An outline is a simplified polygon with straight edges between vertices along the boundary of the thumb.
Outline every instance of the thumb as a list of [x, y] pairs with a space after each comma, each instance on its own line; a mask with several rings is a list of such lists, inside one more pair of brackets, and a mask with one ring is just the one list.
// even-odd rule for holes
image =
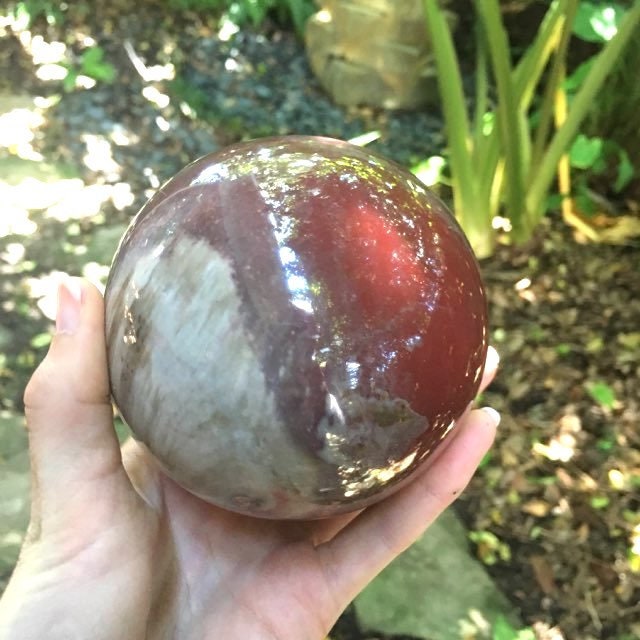
[[76, 278], [68, 278], [59, 286], [56, 328], [48, 354], [33, 375], [26, 389], [24, 398], [30, 449], [33, 482], [31, 535], [39, 536], [40, 530], [56, 523], [65, 529], [90, 515], [96, 521], [96, 509], [106, 506], [109, 493], [121, 493], [130, 489], [122, 466], [119, 445], [113, 428], [104, 333], [104, 307], [101, 294], [92, 284]]

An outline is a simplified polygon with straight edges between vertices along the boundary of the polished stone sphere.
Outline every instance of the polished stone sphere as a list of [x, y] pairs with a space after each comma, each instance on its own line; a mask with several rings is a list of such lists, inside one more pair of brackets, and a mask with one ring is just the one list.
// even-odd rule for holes
[[479, 389], [487, 347], [486, 302], [478, 266], [464, 234], [445, 206], [412, 175], [390, 161], [349, 144], [325, 138], [297, 136], [257, 140], [237, 145], [192, 163], [163, 186], [140, 211], [123, 237], [115, 257], [106, 290], [108, 357], [113, 398], [136, 438], [147, 446], [167, 474], [189, 491], [218, 506], [249, 515], [273, 518], [320, 518], [362, 508], [392, 493], [411, 479], [450, 432]]

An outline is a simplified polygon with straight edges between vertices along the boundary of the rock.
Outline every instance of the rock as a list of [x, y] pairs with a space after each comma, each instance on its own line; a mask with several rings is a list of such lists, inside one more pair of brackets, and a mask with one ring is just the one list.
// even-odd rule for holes
[[368, 106], [392, 109], [413, 109], [427, 104], [431, 96], [438, 95], [434, 90], [437, 83], [434, 66], [431, 61], [431, 49], [425, 25], [424, 11], [421, 0], [326, 0], [320, 3], [321, 10], [312, 16], [306, 26], [305, 38], [307, 53], [311, 67], [325, 89], [337, 104], [345, 106]]
[[30, 477], [26, 430], [23, 425], [23, 419], [15, 414], [4, 411], [0, 413], [0, 478], [0, 592], [17, 559], [29, 518], [30, 508]]
[[430, 640], [463, 640], [463, 631], [475, 628], [479, 631], [486, 630], [500, 618], [507, 618], [518, 626], [518, 616], [504, 595], [500, 592], [479, 562], [469, 554], [466, 531], [452, 510], [447, 510], [418, 541], [391, 564], [357, 597], [354, 604], [360, 626], [367, 632], [390, 634], [403, 634]]

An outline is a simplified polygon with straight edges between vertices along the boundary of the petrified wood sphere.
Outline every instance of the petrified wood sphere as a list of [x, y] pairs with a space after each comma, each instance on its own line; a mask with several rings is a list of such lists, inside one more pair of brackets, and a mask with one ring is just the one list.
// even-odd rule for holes
[[351, 145], [326, 138], [288, 137], [252, 141], [197, 160], [174, 177], [144, 206], [127, 231], [115, 257], [106, 292], [108, 353], [113, 396], [126, 422], [173, 479], [195, 494], [226, 509], [269, 518], [319, 518], [361, 508], [388, 495], [408, 481], [445, 437], [477, 392], [487, 348], [486, 304], [477, 264], [463, 233], [444, 205], [409, 173], [394, 164]]

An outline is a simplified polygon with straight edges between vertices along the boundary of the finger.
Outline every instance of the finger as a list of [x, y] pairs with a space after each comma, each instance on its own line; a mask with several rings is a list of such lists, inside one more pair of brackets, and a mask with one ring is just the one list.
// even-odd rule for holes
[[30, 380], [24, 395], [34, 487], [32, 520], [49, 515], [64, 518], [89, 492], [98, 503], [104, 489], [122, 489], [126, 476], [122, 467], [117, 439], [113, 428], [104, 337], [104, 314], [102, 297], [96, 288], [83, 280], [67, 278], [59, 287], [56, 331], [47, 355]]
[[413, 543], [447, 506], [451, 504], [466, 486], [494, 439], [499, 417], [496, 411], [479, 409], [473, 411], [464, 418], [444, 450], [416, 480], [388, 499], [366, 510], [331, 541], [317, 548], [334, 592], [346, 601], [351, 599], [395, 557]]

